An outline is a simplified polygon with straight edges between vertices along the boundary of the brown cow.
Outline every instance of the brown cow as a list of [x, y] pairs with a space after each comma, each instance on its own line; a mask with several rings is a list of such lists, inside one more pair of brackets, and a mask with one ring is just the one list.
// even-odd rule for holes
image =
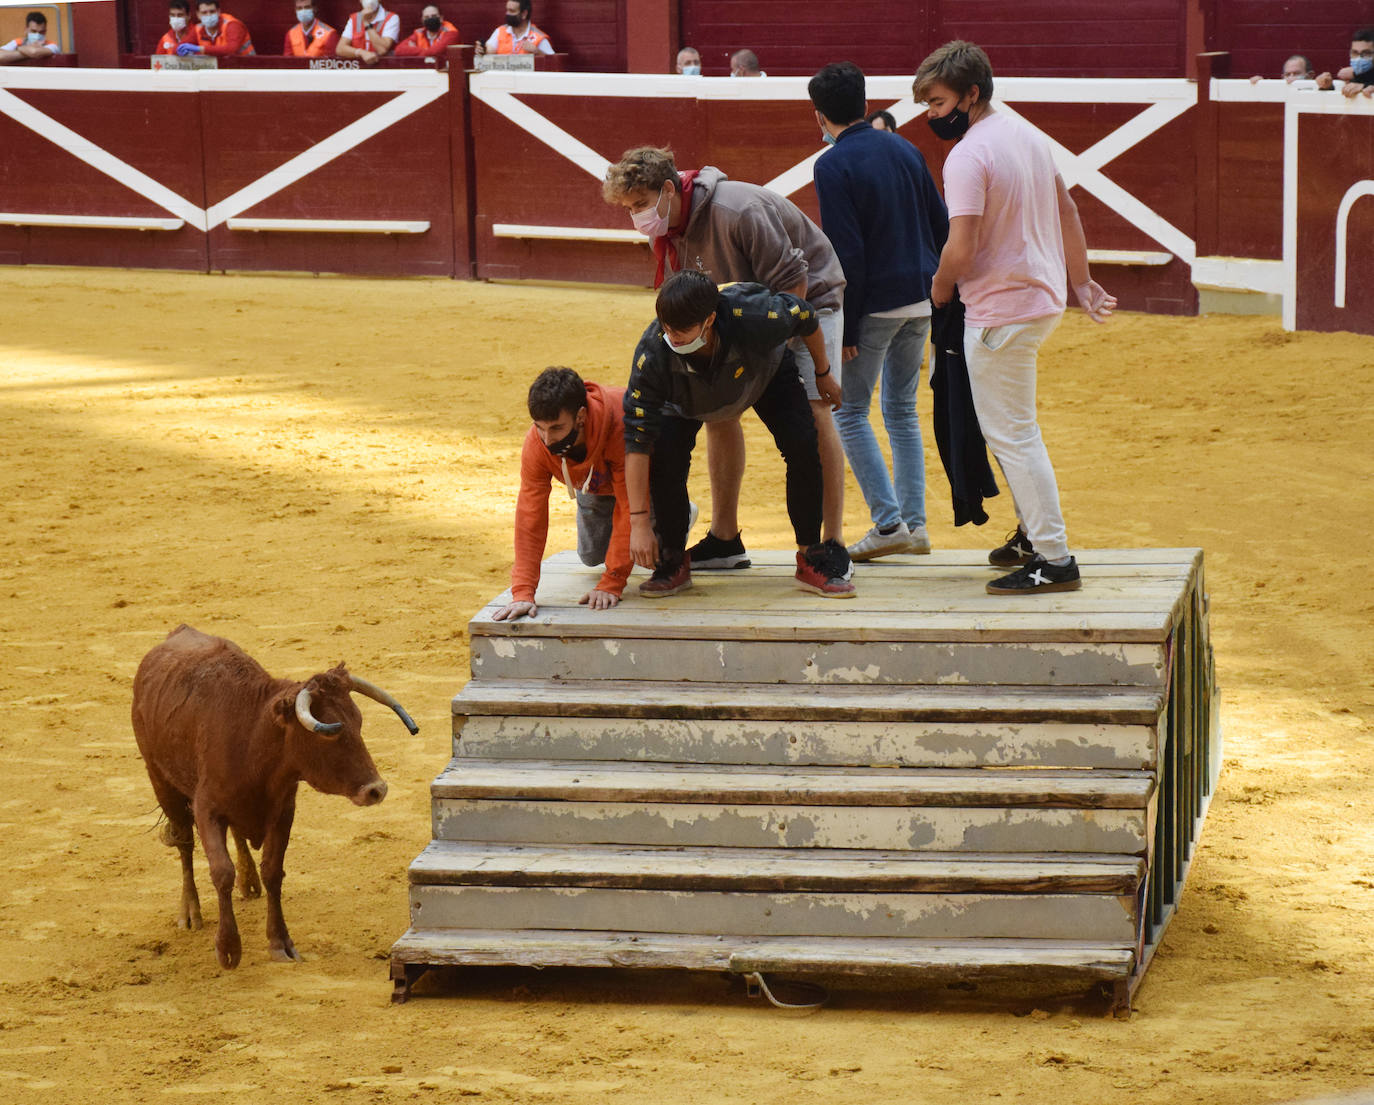
[[[393, 697], [339, 665], [302, 683], [275, 678], [233, 643], [182, 624], [143, 658], [133, 682], [132, 724], [155, 794], [168, 820], [162, 840], [180, 851], [183, 880], [178, 926], [198, 930], [202, 923], [192, 867], [193, 825], [198, 829], [218, 896], [219, 922], [215, 945], [220, 964], [229, 969], [240, 963], [241, 943], [231, 903], [237, 869], [227, 850], [226, 829], [232, 829], [237, 842], [239, 887], [247, 896], [267, 890], [267, 934], [273, 959], [299, 960], [281, 912], [280, 894], [298, 784], [302, 779], [323, 793], [345, 795], [360, 807], [381, 802], [387, 790], [361, 738], [361, 714], [349, 694], [353, 690], [392, 708], [413, 734], [419, 729]], [[244, 840], [261, 849], [261, 886]]]

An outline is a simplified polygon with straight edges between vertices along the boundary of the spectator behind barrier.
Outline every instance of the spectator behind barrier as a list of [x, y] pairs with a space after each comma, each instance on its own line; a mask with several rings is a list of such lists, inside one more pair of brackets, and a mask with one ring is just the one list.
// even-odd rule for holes
[[198, 22], [189, 41], [181, 43], [176, 50], [177, 55], [205, 54], [218, 57], [231, 56], [250, 56], [256, 53], [247, 28], [242, 21], [226, 12], [222, 13], [219, 8], [218, 0], [200, 0], [197, 6]]
[[[1313, 71], [1307, 58], [1302, 55], [1293, 55], [1284, 62], [1281, 73], [1281, 79], [1290, 84], [1296, 84], [1302, 87], [1316, 87]], [[1250, 83], [1255, 84], [1265, 79], [1262, 75], [1255, 75], [1250, 78]]]
[[336, 54], [341, 58], [356, 59], [366, 65], [375, 65], [378, 59], [392, 53], [400, 36], [400, 23], [398, 15], [383, 8], [378, 0], [361, 0], [361, 8], [350, 15], [342, 31]]
[[507, 0], [505, 7], [505, 23], [494, 30], [485, 43], [479, 41], [475, 45], [476, 56], [481, 56], [488, 52], [496, 54], [553, 54], [554, 49], [547, 35], [532, 23], [532, 0]]
[[21, 38], [15, 38], [0, 48], [0, 64], [12, 64], [49, 58], [61, 52], [61, 47], [47, 38], [47, 18], [42, 12], [32, 11], [27, 14], [25, 35]]
[[441, 57], [450, 45], [457, 45], [459, 41], [459, 32], [455, 25], [443, 19], [438, 7], [430, 3], [421, 12], [421, 26], [397, 46], [394, 56], [425, 57]]
[[730, 59], [730, 76], [735, 77], [763, 77], [768, 75], [761, 70], [757, 56], [752, 50], [742, 49], [733, 54]]
[[317, 0], [294, 0], [296, 25], [291, 27], [285, 36], [282, 53], [288, 57], [333, 58], [339, 39], [338, 32], [317, 18], [314, 5]]
[[[1362, 92], [1368, 97], [1374, 94], [1374, 27], [1356, 29], [1352, 36], [1350, 51], [1350, 65], [1337, 71], [1334, 79], [1344, 82], [1341, 90], [1343, 95], [1352, 98]], [[1324, 72], [1316, 78], [1317, 87], [1323, 89], [1335, 87], [1331, 72]]]
[[875, 130], [897, 132], [896, 118], [887, 110], [877, 110], [870, 113], [864, 117], [864, 121], [869, 123]]
[[676, 58], [676, 72], [681, 75], [695, 76], [701, 74], [701, 57], [699, 52], [695, 47], [686, 46], [679, 51]]
[[194, 26], [189, 22], [190, 0], [169, 0], [169, 30], [162, 35], [154, 51], [158, 55], [171, 55], [176, 54], [178, 47], [184, 43], [194, 42]]

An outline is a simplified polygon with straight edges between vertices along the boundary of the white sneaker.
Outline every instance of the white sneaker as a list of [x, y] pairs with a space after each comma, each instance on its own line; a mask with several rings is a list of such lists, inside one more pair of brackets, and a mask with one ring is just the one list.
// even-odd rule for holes
[[699, 509], [696, 503], [689, 500], [689, 518], [688, 523], [687, 532], [689, 535], [691, 530], [695, 525], [699, 516]]
[[909, 540], [905, 552], [913, 554], [929, 554], [932, 548], [927, 529], [923, 524], [909, 529]]
[[[912, 536], [905, 523], [899, 523], [897, 528], [891, 534], [882, 534], [875, 525], [862, 539], [847, 548], [851, 560], [858, 562], [867, 561], [881, 556], [908, 552]], [[928, 552], [929, 545], [927, 537], [926, 542]]]

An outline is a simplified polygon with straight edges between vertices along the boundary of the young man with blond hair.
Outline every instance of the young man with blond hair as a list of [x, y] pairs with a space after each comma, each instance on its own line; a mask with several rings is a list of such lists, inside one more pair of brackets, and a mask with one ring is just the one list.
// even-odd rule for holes
[[[817, 431], [823, 471], [825, 539], [843, 542], [844, 453], [831, 412], [841, 401], [840, 373], [845, 277], [836, 253], [822, 230], [785, 197], [756, 185], [729, 179], [716, 167], [678, 172], [670, 149], [643, 146], [629, 151], [606, 172], [602, 198], [627, 210], [634, 226], [650, 239], [657, 261], [655, 288], [662, 284], [666, 272], [699, 271], [716, 283], [749, 282], [805, 299], [817, 311], [830, 368], [818, 368], [802, 340], [791, 344]], [[701, 569], [749, 567], [738, 520], [738, 502], [745, 468], [744, 437], [737, 418], [707, 423], [708, 463], [712, 493], [711, 527], [705, 538], [691, 548], [693, 566]]]
[[950, 230], [931, 286], [931, 303], [940, 307], [952, 299], [956, 285], [966, 308], [965, 355], [975, 409], [984, 435], [1011, 489], [1018, 518], [1018, 529], [988, 558], [993, 565], [1020, 568], [986, 585], [991, 594], [1023, 594], [1075, 590], [1081, 586], [1079, 569], [1069, 550], [1056, 479], [1035, 415], [1038, 349], [1057, 326], [1065, 307], [1066, 282], [1095, 322], [1106, 321], [1117, 301], [1091, 279], [1084, 235], [1075, 204], [1054, 165], [1048, 141], [1026, 123], [992, 107], [993, 75], [987, 55], [972, 42], [954, 41], [934, 51], [920, 65], [912, 88], [916, 99], [927, 104], [927, 121], [939, 139], [956, 142], [942, 170]]

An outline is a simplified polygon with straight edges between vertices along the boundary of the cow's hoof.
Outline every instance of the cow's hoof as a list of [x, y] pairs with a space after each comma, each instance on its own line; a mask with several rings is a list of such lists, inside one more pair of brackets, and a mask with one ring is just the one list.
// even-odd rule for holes
[[231, 938], [216, 938], [216, 950], [218, 959], [221, 966], [227, 969], [232, 969], [238, 966], [241, 958], [241, 943], [237, 934], [233, 934]]
[[198, 915], [187, 917], [180, 917], [177, 921], [177, 928], [184, 930], [200, 930], [203, 926], [202, 918]]
[[270, 950], [271, 958], [276, 961], [281, 962], [302, 962], [302, 957], [292, 944], [285, 947], [272, 947]]

